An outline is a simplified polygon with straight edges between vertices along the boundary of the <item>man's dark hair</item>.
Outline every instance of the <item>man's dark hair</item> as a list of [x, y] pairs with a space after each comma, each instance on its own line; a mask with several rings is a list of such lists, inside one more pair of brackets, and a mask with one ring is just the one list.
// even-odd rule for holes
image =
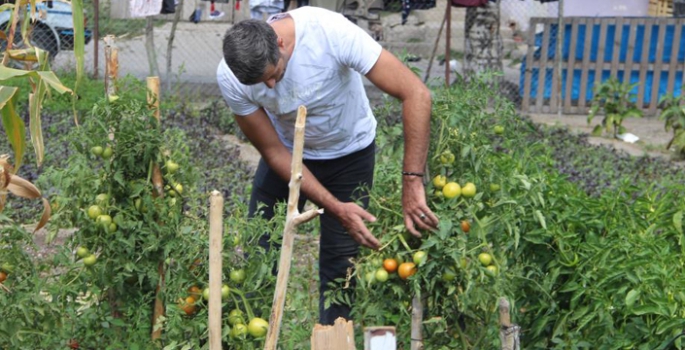
[[228, 29], [223, 39], [223, 53], [225, 61], [238, 80], [243, 84], [248, 85], [259, 83], [263, 76], [266, 68], [268, 64], [276, 65], [280, 57], [280, 53], [277, 42], [277, 35], [271, 26], [265, 22], [260, 20], [249, 19], [242, 21]]

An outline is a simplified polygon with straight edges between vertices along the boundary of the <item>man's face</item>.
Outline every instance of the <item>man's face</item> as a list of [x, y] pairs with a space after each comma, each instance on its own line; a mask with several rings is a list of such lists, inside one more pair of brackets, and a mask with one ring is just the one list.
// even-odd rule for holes
[[266, 67], [262, 81], [268, 88], [273, 89], [275, 86], [275, 84], [282, 80], [285, 73], [287, 64], [285, 59], [282, 54], [276, 65], [272, 65], [270, 64]]

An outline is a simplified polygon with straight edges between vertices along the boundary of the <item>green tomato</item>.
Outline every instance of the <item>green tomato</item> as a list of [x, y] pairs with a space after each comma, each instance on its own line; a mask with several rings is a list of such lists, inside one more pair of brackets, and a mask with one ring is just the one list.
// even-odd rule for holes
[[497, 276], [498, 274], [498, 267], [495, 265], [490, 265], [486, 267], [486, 270], [487, 274], [493, 277]]
[[238, 284], [242, 283], [245, 279], [246, 278], [246, 274], [244, 270], [242, 269], [238, 269], [236, 270], [232, 270], [230, 273], [229, 277], [231, 281], [237, 284]]
[[244, 339], [246, 336], [248, 332], [248, 327], [243, 324], [238, 324], [234, 325], [229, 334], [229, 336], [233, 339]]
[[495, 125], [494, 128], [494, 130], [495, 134], [500, 135], [504, 133], [504, 127], [499, 125]]
[[203, 299], [208, 301], [210, 296], [210, 293], [209, 288], [205, 288], [202, 293]]
[[263, 337], [266, 335], [269, 325], [267, 321], [258, 317], [254, 317], [256, 318], [251, 319], [247, 327], [248, 331], [251, 336], [256, 338]]
[[380, 282], [385, 282], [388, 280], [389, 276], [388, 272], [383, 268], [379, 268], [375, 273], [375, 279]]
[[2, 263], [4, 264], [0, 265], [0, 271], [4, 271], [8, 274], [15, 272], [14, 271], [15, 266], [9, 263]]
[[228, 321], [231, 326], [233, 326], [237, 324], [244, 324], [243, 312], [241, 310], [237, 309], [232, 309], [234, 310], [231, 310], [228, 316]]
[[90, 149], [90, 150], [93, 155], [97, 156], [101, 156], [103, 152], [103, 147], [99, 146], [95, 146]]
[[97, 218], [97, 222], [102, 225], [105, 229], [109, 229], [110, 225], [111, 223], [112, 225], [112, 219], [110, 215], [104, 214], [103, 215], [99, 215]]
[[413, 261], [416, 266], [420, 266], [424, 264], [427, 259], [427, 254], [423, 251], [418, 251], [413, 254]]
[[442, 277], [441, 277], [443, 281], [448, 282], [454, 281], [456, 278], [456, 273], [453, 268], [448, 268], [443, 272]]
[[92, 205], [88, 208], [87, 213], [90, 219], [94, 220], [98, 218], [102, 213], [102, 208], [97, 205]]
[[453, 153], [449, 150], [445, 150], [440, 156], [440, 160], [443, 165], [448, 165], [453, 163], [455, 159], [455, 157]]
[[492, 183], [494, 184], [490, 184], [490, 191], [495, 192], [499, 190], [500, 190], [500, 185], [498, 184]]
[[113, 149], [109, 146], [105, 148], [102, 153], [101, 156], [103, 159], [110, 159], [113, 154]]
[[478, 258], [482, 265], [484, 266], [488, 266], [492, 263], [493, 259], [491, 255], [487, 253], [483, 252], [478, 255]]
[[109, 201], [109, 195], [106, 193], [100, 193], [102, 194], [98, 194], [95, 199], [96, 203], [102, 205], [106, 205]]
[[83, 258], [82, 259], [90, 255], [89, 249], [85, 247], [81, 246], [79, 246], [76, 251], [76, 254], [79, 258]]
[[228, 285], [224, 284], [221, 289], [221, 296], [222, 300], [227, 300], [230, 295], [230, 289]]
[[475, 196], [477, 191], [476, 188], [475, 184], [468, 182], [462, 187], [461, 191], [461, 195], [465, 197], [466, 198], [471, 198]]
[[171, 160], [167, 160], [165, 163], [165, 167], [167, 171], [169, 174], [173, 174], [177, 172], [179, 168], [180, 167], [178, 163], [176, 163]]
[[83, 257], [83, 262], [85, 266], [89, 267], [93, 266], [97, 262], [97, 258], [95, 255], [91, 254], [84, 258]]

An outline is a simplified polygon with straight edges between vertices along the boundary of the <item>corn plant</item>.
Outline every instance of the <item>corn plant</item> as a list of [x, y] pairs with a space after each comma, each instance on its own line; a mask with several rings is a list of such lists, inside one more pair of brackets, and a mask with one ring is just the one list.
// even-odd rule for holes
[[600, 112], [605, 116], [600, 125], [595, 126], [592, 132], [592, 136], [601, 136], [603, 128], [608, 132], [613, 131], [613, 137], [617, 138], [618, 134], [625, 134], [625, 129], [622, 124], [625, 119], [631, 117], [642, 117], [643, 113], [632, 101], [635, 99], [635, 95], [632, 91], [638, 83], [631, 84], [619, 81], [615, 78], [611, 78], [596, 87], [594, 96], [588, 118], [588, 124], [590, 124], [595, 116]]
[[666, 146], [667, 151], [673, 148], [680, 158], [685, 158], [685, 96], [682, 95], [678, 96], [666, 95], [660, 102], [662, 109], [659, 118], [665, 122], [665, 131], [673, 130], [673, 136]]

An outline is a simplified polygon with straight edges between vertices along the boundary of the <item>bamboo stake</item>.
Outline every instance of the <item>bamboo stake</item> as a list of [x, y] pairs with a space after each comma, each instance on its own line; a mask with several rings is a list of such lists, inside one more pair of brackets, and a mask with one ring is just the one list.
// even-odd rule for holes
[[277, 277], [276, 287], [265, 345], [265, 350], [275, 350], [277, 344], [284, 306], [291, 263], [294, 238], [297, 226], [303, 223], [310, 221], [323, 213], [323, 209], [313, 209], [301, 214], [299, 213], [298, 204], [301, 184], [303, 180], [302, 169], [302, 160], [306, 114], [306, 108], [303, 106], [299, 106], [295, 127], [295, 132], [291, 170], [291, 177], [289, 185], [289, 194], [285, 227], [284, 228], [283, 239]]
[[502, 296], [499, 300], [499, 313], [500, 331], [499, 331], [501, 343], [501, 350], [520, 350], [519, 336], [520, 326], [511, 323], [510, 312], [510, 305], [507, 299]]
[[118, 50], [114, 43], [114, 35], [108, 35], [104, 38], [105, 46], [105, 58], [106, 62], [105, 73], [105, 89], [107, 97], [116, 95], [116, 83], [118, 76]]
[[209, 230], [209, 297], [208, 314], [209, 350], [221, 350], [221, 303], [222, 271], [222, 240], [223, 222], [222, 218], [224, 202], [223, 197], [219, 191], [213, 190], [210, 197]]

